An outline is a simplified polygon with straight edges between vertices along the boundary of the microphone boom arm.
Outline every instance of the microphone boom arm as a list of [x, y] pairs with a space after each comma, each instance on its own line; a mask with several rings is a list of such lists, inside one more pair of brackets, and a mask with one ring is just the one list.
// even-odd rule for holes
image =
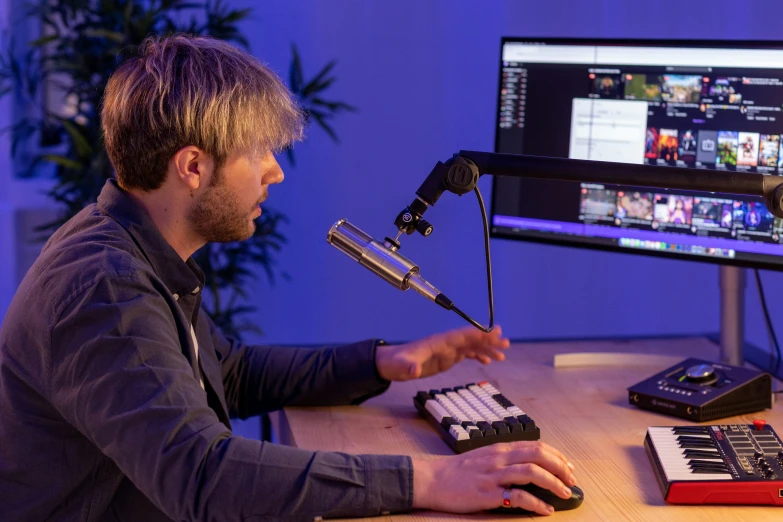
[[496, 153], [463, 150], [453, 156], [445, 162], [438, 162], [417, 191], [417, 199], [397, 215], [395, 223], [400, 233], [412, 234], [416, 230], [426, 236], [432, 232], [432, 226], [421, 218], [428, 207], [434, 205], [443, 193], [447, 191], [460, 195], [472, 191], [481, 175], [488, 174], [503, 176], [624, 185], [652, 188], [721, 193], [733, 195], [760, 197], [773, 215], [783, 218], [783, 177], [779, 176], [737, 172], [717, 172], [713, 170], [662, 166], [657, 166]]

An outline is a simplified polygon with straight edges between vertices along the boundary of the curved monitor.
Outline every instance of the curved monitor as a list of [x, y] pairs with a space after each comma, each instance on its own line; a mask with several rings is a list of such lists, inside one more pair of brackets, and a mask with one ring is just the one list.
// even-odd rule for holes
[[[775, 176], [783, 174], [783, 42], [671, 41], [547, 39], [503, 38], [501, 49], [495, 152], [753, 173]], [[494, 176], [493, 181], [491, 228], [492, 236], [783, 270], [783, 220], [772, 216], [760, 200], [716, 194]]]

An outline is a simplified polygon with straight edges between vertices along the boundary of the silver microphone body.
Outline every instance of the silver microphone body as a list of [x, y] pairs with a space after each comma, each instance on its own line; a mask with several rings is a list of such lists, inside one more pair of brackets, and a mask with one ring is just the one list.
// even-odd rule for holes
[[411, 288], [423, 296], [444, 307], [444, 296], [432, 285], [419, 275], [419, 266], [397, 252], [395, 246], [388, 242], [381, 243], [360, 229], [351, 224], [346, 219], [341, 219], [330, 228], [326, 241], [397, 288], [404, 291]]

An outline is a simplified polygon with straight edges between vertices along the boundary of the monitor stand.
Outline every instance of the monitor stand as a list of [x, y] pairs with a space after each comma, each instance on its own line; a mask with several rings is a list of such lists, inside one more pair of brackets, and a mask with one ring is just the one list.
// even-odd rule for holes
[[745, 359], [744, 346], [745, 341], [744, 332], [745, 297], [746, 279], [746, 269], [732, 266], [721, 265], [719, 269], [720, 307], [720, 361], [730, 365], [738, 366], [742, 365]]
[[747, 362], [783, 380], [783, 364], [775, 373], [776, 359], [773, 347], [765, 350], [745, 341], [744, 331], [746, 275], [747, 269], [728, 266], [721, 266], [719, 270], [720, 298], [720, 336], [709, 336], [713, 341], [718, 343], [720, 347], [720, 360], [724, 363], [738, 366]]

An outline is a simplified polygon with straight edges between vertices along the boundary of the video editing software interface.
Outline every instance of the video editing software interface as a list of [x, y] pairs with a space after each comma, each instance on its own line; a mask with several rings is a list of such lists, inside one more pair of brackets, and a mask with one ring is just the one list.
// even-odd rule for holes
[[[496, 141], [496, 152], [725, 171], [748, 172], [776, 176], [783, 174], [783, 48], [744, 48], [690, 43], [675, 47], [654, 43], [534, 42], [503, 40]], [[492, 232], [496, 235], [598, 247], [635, 249], [684, 256], [706, 256], [715, 260], [783, 265], [783, 220], [773, 217], [759, 200], [716, 194], [495, 176], [493, 185]]]

